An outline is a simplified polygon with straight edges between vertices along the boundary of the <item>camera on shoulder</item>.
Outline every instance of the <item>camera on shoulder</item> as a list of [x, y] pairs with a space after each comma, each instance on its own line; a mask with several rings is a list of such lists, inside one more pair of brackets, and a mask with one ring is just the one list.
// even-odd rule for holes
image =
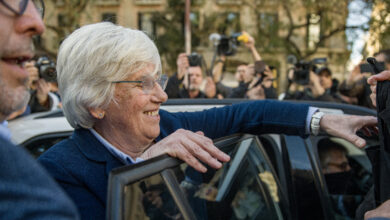
[[308, 85], [310, 81], [310, 71], [313, 71], [315, 74], [318, 67], [317, 65], [324, 64], [326, 64], [327, 60], [326, 58], [315, 58], [314, 60], [308, 61], [302, 60], [294, 64], [294, 75], [292, 80], [296, 83], [302, 85]]

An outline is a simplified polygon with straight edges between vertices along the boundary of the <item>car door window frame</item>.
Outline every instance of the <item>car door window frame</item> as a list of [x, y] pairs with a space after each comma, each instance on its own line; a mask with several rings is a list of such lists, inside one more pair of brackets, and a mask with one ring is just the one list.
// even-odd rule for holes
[[[173, 168], [177, 167], [184, 162], [177, 159], [169, 157], [168, 155], [164, 155], [142, 162], [142, 163], [126, 166], [113, 170], [110, 174], [108, 186], [107, 211], [107, 219], [123, 219], [124, 207], [121, 205], [124, 198], [124, 186], [134, 183], [142, 179], [156, 174], [160, 174], [178, 208], [185, 219], [194, 219], [195, 217], [194, 213], [180, 187], [174, 172]], [[254, 140], [256, 145], [262, 154], [263, 158], [269, 166], [277, 187], [280, 198], [280, 203], [287, 201], [280, 189], [280, 183], [269, 159], [266, 154], [265, 150], [260, 148], [261, 144], [257, 137], [252, 135], [242, 135], [238, 134], [220, 139], [214, 143], [218, 147], [236, 142], [238, 143], [246, 140], [250, 140], [250, 146]], [[257, 180], [262, 184], [262, 188], [268, 190], [264, 199], [271, 205], [270, 201], [273, 201], [269, 194], [269, 190], [263, 181]], [[244, 156], [250, 165], [251, 162], [254, 166], [255, 165], [250, 156], [245, 151]], [[284, 216], [286, 214], [282, 212], [282, 208], [280, 206], [277, 214], [281, 220]], [[275, 206], [275, 202], [273, 202], [271, 206]]]

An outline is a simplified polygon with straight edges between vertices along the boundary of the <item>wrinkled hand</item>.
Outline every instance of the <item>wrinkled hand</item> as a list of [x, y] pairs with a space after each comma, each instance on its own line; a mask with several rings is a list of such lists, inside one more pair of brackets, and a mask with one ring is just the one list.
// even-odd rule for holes
[[177, 59], [177, 75], [179, 80], [183, 79], [183, 78], [186, 73], [189, 66], [189, 61], [187, 55], [184, 53], [180, 53]]
[[372, 103], [376, 108], [376, 86], [378, 81], [390, 80], [390, 71], [387, 70], [375, 75], [373, 75], [367, 79], [367, 82], [370, 86], [371, 92], [372, 92], [370, 96]]
[[360, 129], [364, 129], [362, 130], [366, 135], [370, 135], [369, 128], [372, 128], [377, 133], [377, 128], [375, 127], [377, 123], [377, 118], [372, 116], [367, 116], [345, 115], [325, 114], [320, 121], [320, 125], [321, 129], [331, 135], [339, 137], [345, 139], [360, 148], [364, 147], [366, 145], [366, 141], [362, 138], [356, 135], [356, 132]]
[[211, 77], [207, 77], [206, 79], [206, 83], [204, 91], [206, 96], [209, 98], [214, 98], [216, 95], [216, 86], [212, 78]]
[[221, 151], [213, 144], [212, 140], [204, 136], [203, 132], [199, 131], [195, 133], [187, 130], [179, 129], [173, 133], [150, 147], [139, 157], [147, 159], [161, 155], [166, 153], [172, 157], [178, 158], [182, 160], [195, 169], [200, 172], [205, 172], [207, 171], [206, 167], [199, 162], [199, 160], [204, 162], [213, 168], [217, 169], [222, 167], [221, 162], [226, 162], [230, 160], [230, 157]]
[[370, 219], [368, 218], [381, 217], [390, 218], [390, 200], [388, 200], [382, 204], [377, 208], [373, 210], [369, 211], [365, 213], [364, 218], [366, 220]]
[[50, 84], [43, 79], [39, 79], [37, 83], [37, 97], [38, 101], [41, 105], [45, 105], [47, 102], [49, 97], [48, 96], [49, 91], [50, 93], [50, 88], [51, 88]]

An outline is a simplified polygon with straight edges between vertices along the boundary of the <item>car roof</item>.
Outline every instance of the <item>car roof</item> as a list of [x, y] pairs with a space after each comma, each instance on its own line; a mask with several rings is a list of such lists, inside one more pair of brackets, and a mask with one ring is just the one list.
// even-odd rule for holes
[[[62, 110], [55, 110], [55, 111], [36, 113], [10, 121], [8, 125], [9, 129], [11, 130], [12, 136], [11, 140], [17, 144], [22, 144], [32, 138], [45, 134], [71, 132], [74, 130], [67, 121], [63, 114]], [[213, 99], [171, 99], [162, 105], [161, 108], [170, 112], [199, 111], [215, 107], [220, 107], [237, 103], [248, 101], [243, 99], [225, 99], [221, 100]], [[305, 103], [317, 107], [325, 113], [338, 114], [376, 115], [376, 111], [366, 108], [357, 106], [342, 104], [322, 102], [291, 101], [294, 103]]]

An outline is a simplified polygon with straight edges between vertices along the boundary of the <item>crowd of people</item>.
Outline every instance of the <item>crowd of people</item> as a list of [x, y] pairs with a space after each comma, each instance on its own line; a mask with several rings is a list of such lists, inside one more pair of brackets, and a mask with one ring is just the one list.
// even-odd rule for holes
[[[374, 73], [361, 70], [361, 66], [364, 62], [358, 65], [347, 75], [347, 79], [340, 83], [336, 78], [332, 78], [332, 70], [326, 64], [319, 67], [307, 61], [307, 72], [303, 71], [301, 66], [296, 65], [288, 70], [287, 79], [288, 85], [284, 92], [278, 95], [274, 82], [277, 76], [270, 66], [263, 60], [255, 46], [255, 39], [243, 30], [242, 34], [246, 35], [247, 41], [243, 43], [253, 57], [253, 61], [242, 62], [237, 65], [233, 82], [227, 83], [223, 81], [227, 56], [220, 54], [214, 63], [211, 71], [205, 66], [202, 55], [194, 53], [190, 55], [182, 53], [177, 56], [177, 71], [170, 74], [165, 91], [169, 98], [204, 98], [217, 99], [232, 98], [258, 100], [270, 99], [320, 101], [358, 105], [370, 108], [374, 107], [369, 97], [371, 92], [366, 79]], [[33, 58], [25, 63], [25, 67], [29, 74], [29, 89], [31, 96], [28, 105], [12, 113], [7, 119], [10, 120], [27, 115], [31, 113], [55, 110], [62, 107], [61, 99], [59, 95], [54, 62], [46, 56]], [[385, 69], [390, 68], [390, 49], [380, 51], [374, 55], [377, 61], [384, 63]], [[46, 76], [49, 68], [53, 69], [53, 76]], [[303, 75], [305, 79], [297, 78], [298, 74]], [[191, 56], [196, 56], [194, 61], [190, 62]], [[237, 86], [229, 86], [225, 84], [232, 84]], [[41, 60], [46, 61], [43, 65]]]
[[[256, 51], [253, 38], [249, 36], [245, 44], [250, 50], [254, 58], [253, 63], [238, 65], [236, 77], [240, 86], [233, 88], [221, 84], [224, 57], [220, 57], [206, 83], [205, 90], [201, 90], [203, 71], [201, 66], [191, 62], [185, 54], [178, 55], [178, 71], [169, 78], [161, 73], [160, 55], [153, 41], [142, 31], [136, 30], [105, 22], [82, 26], [71, 34], [62, 42], [57, 59], [57, 80], [61, 103], [56, 95], [57, 86], [40, 72], [39, 58], [33, 62], [32, 37], [43, 33], [45, 28], [43, 22], [44, 5], [42, 0], [1, 0], [0, 5], [0, 157], [0, 219], [106, 219], [107, 177], [111, 170], [120, 166], [135, 164], [163, 154], [167, 154], [185, 161], [193, 170], [195, 175], [206, 172], [206, 165], [218, 169], [231, 158], [213, 145], [213, 139], [239, 132], [258, 135], [269, 132], [303, 136], [316, 135], [322, 130], [332, 136], [343, 138], [359, 147], [366, 146], [365, 140], [355, 134], [357, 130], [377, 125], [377, 118], [369, 116], [341, 115], [325, 114], [318, 109], [305, 104], [295, 104], [269, 100], [248, 102], [197, 112], [170, 113], [159, 108], [169, 97], [200, 98], [238, 98], [261, 99], [276, 98], [271, 69]], [[36, 161], [22, 148], [11, 143], [5, 123], [10, 118], [36, 111], [49, 110], [61, 106], [70, 125], [75, 129], [72, 136], [53, 146]], [[319, 74], [315, 84], [328, 85], [322, 78], [329, 78], [330, 69], [323, 69], [321, 74], [310, 72], [310, 76]], [[388, 217], [389, 211], [382, 206], [368, 213], [370, 217]], [[390, 72], [386, 72], [369, 80], [371, 86], [375, 87], [376, 80], [390, 80]], [[318, 96], [324, 95], [326, 89], [311, 92]], [[330, 170], [330, 162], [323, 170]], [[375, 93], [370, 97], [375, 99]]]

